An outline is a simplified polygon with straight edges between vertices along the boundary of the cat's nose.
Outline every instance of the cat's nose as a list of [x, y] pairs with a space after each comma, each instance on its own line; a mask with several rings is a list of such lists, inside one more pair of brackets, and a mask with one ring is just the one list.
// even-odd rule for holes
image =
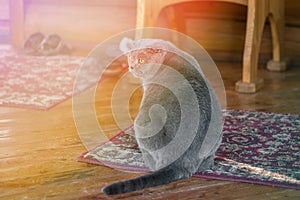
[[129, 66], [129, 69], [132, 70], [133, 70], [133, 66]]

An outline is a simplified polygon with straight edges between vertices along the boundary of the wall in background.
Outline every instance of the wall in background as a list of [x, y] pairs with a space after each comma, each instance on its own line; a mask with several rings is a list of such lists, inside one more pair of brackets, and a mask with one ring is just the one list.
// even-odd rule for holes
[[29, 37], [29, 35], [35, 32], [41, 32], [45, 34], [57, 33], [68, 42], [72, 44], [79, 54], [88, 52], [97, 44], [111, 36], [118, 33], [135, 27], [136, 5], [136, 0], [87, 0], [89, 1], [81, 0], [25, 0], [25, 38]]
[[9, 18], [9, 0], [0, 0], [0, 44], [8, 44], [10, 40]]
[[8, 20], [9, 18], [9, 0], [0, 0], [0, 20]]
[[[58, 33], [78, 50], [86, 53], [98, 43], [107, 38], [122, 31], [135, 27], [136, 5], [136, 0], [91, 0], [87, 1], [81, 0], [25, 0], [25, 38], [31, 34], [38, 31], [48, 34], [53, 33]], [[245, 35], [247, 7], [235, 4], [218, 2], [194, 2], [175, 5], [173, 6], [178, 12], [179, 21], [184, 18], [185, 29], [184, 32], [198, 41], [216, 60], [228, 60], [239, 61], [242, 59]], [[285, 45], [286, 53], [293, 61], [300, 64], [300, 0], [286, 0], [286, 41]], [[267, 22], [265, 28], [261, 46], [260, 57], [260, 62], [266, 62], [271, 56], [271, 50], [272, 46], [270, 28]], [[159, 19], [158, 25], [163, 26], [169, 26], [164, 14], [166, 10], [163, 10]]]
[[286, 0], [286, 29], [285, 34], [286, 44], [285, 46], [287, 55], [291, 58], [292, 58], [295, 64], [300, 65], [300, 11], [300, 1], [298, 0]]

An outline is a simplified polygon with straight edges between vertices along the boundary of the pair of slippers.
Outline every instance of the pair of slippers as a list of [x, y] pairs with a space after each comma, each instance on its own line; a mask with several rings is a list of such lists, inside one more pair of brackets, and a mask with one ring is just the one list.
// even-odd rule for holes
[[63, 41], [61, 37], [57, 34], [51, 34], [48, 36], [46, 36], [42, 33], [38, 32], [29, 36], [29, 37], [24, 44], [24, 50], [25, 54], [35, 56], [45, 56], [64, 55], [68, 55], [70, 54], [72, 49], [70, 45]]
[[[61, 37], [57, 34], [51, 34], [47, 37], [43, 34], [39, 32], [33, 34], [28, 38], [24, 44], [24, 52], [26, 55], [35, 56], [45, 56], [66, 55], [70, 55], [72, 49], [70, 45], [63, 41]], [[108, 77], [122, 74], [125, 68], [120, 62], [115, 62], [117, 63], [112, 64], [109, 68], [105, 70], [104, 75]]]

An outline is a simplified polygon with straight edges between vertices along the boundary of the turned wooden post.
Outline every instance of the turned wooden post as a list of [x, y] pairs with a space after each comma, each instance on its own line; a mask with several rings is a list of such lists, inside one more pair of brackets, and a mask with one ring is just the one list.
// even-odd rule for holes
[[282, 62], [283, 54], [282, 52], [284, 39], [284, 0], [248, 0], [248, 4], [247, 23], [245, 43], [243, 61], [243, 69], [242, 80], [236, 83], [235, 87], [236, 91], [243, 93], [253, 93], [259, 90], [263, 85], [263, 79], [257, 76], [258, 63], [258, 59], [262, 35], [266, 19], [269, 17], [271, 26], [272, 37], [273, 47], [273, 59], [267, 63], [267, 67], [269, 70], [276, 71], [282, 71], [286, 69], [286, 64], [283, 60]]
[[263, 86], [263, 80], [257, 76], [258, 60], [259, 53], [262, 34], [266, 18], [268, 14], [268, 6], [265, 0], [256, 1], [258, 0], [249, 0], [248, 2], [247, 21], [245, 42], [243, 60], [243, 65], [242, 80], [236, 83], [236, 91], [246, 93], [251, 93], [255, 92]]
[[267, 65], [267, 69], [271, 71], [285, 71], [287, 68], [287, 64], [285, 60], [283, 52], [284, 50], [284, 42], [285, 20], [285, 11], [284, 6], [285, 1], [283, 0], [272, 0], [274, 1], [270, 1], [270, 12], [269, 19], [271, 27], [272, 36], [273, 50], [273, 60], [270, 60]]
[[24, 36], [25, 32], [24, 21], [24, 1], [22, 0], [10, 0], [10, 27], [11, 41], [12, 45], [18, 49], [19, 49], [23, 48], [24, 40], [25, 40]]

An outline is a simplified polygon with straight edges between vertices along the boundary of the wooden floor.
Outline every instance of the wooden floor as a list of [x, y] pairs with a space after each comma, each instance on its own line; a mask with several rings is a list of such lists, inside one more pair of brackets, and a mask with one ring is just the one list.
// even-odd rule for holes
[[[47, 111], [14, 108], [0, 107], [0, 199], [104, 199], [112, 199], [103, 195], [100, 190], [104, 186], [114, 181], [130, 178], [138, 175], [115, 170], [108, 168], [84, 163], [76, 162], [76, 157], [86, 149], [83, 145], [77, 133], [72, 114], [72, 101], [71, 99]], [[255, 94], [239, 94], [234, 91], [234, 83], [240, 79], [241, 73], [241, 63], [217, 63], [226, 84], [228, 109], [237, 109], [258, 110], [275, 112], [300, 114], [300, 67], [292, 67], [287, 72], [281, 73], [269, 72], [262, 67], [259, 71], [259, 75], [265, 79], [265, 86], [261, 91]], [[196, 178], [190, 179], [124, 195], [114, 196], [114, 199], [228, 199], [279, 199], [300, 199], [300, 190], [288, 189], [252, 184]], [[110, 103], [111, 92], [117, 79], [113, 78], [102, 81], [97, 90], [96, 104], [97, 110], [97, 116], [106, 134], [111, 135], [119, 131], [111, 116]], [[133, 116], [136, 112], [141, 94], [137, 92], [130, 102], [130, 109]]]

